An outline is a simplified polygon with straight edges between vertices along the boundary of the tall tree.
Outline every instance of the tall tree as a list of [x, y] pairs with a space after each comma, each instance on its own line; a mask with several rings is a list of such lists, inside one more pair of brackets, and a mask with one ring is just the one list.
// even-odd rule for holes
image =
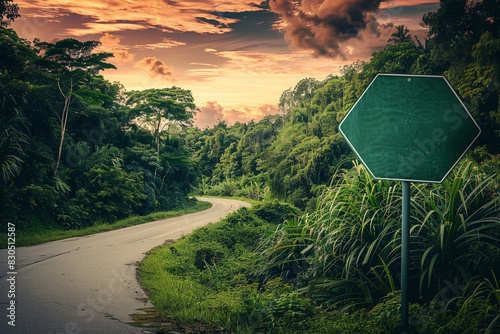
[[315, 91], [325, 83], [311, 77], [306, 78], [302, 79], [298, 82], [293, 90], [290, 88], [283, 92], [280, 97], [279, 102], [279, 106], [284, 113], [288, 113], [292, 108], [297, 106], [301, 106], [305, 103], [309, 103], [309, 101], [312, 97]]
[[10, 25], [10, 23], [20, 16], [18, 12], [19, 8], [18, 8], [17, 4], [11, 3], [14, 1], [12, 0], [0, 0], [0, 25], [6, 27]]
[[429, 31], [429, 41], [432, 47], [431, 52], [433, 62], [438, 63], [450, 82], [458, 91], [468, 104], [469, 110], [483, 131], [477, 141], [476, 145], [481, 146], [485, 145], [489, 154], [496, 155], [500, 153], [500, 146], [497, 141], [500, 130], [500, 65], [500, 8], [498, 0], [469, 1], [465, 0], [442, 0], [439, 7], [436, 11], [427, 13], [422, 20], [424, 25]]
[[471, 61], [473, 45], [479, 42], [482, 35], [489, 30], [493, 38], [498, 38], [500, 30], [500, 8], [498, 0], [469, 1], [467, 0], [440, 0], [440, 6], [436, 11], [425, 14], [422, 19], [423, 26], [428, 29], [428, 36], [432, 45], [432, 53], [434, 58], [443, 62], [445, 66], [454, 67], [461, 71], [466, 64]]
[[54, 43], [43, 42], [35, 44], [43, 54], [36, 64], [49, 75], [52, 79], [56, 81], [57, 87], [64, 100], [62, 110], [60, 114], [56, 112], [60, 122], [60, 140], [55, 170], [56, 174], [60, 163], [68, 118], [71, 104], [77, 100], [85, 101], [90, 104], [100, 105], [111, 98], [108, 95], [95, 91], [90, 90], [85, 84], [89, 81], [92, 76], [96, 75], [102, 70], [111, 68], [115, 69], [117, 68], [113, 65], [105, 61], [114, 54], [110, 53], [93, 53], [93, 51], [100, 43], [96, 41], [81, 42], [74, 39], [65, 39]]
[[399, 44], [409, 42], [413, 41], [412, 40], [411, 34], [409, 34], [409, 29], [404, 25], [398, 25], [400, 26], [396, 26], [396, 32], [392, 33], [391, 36], [392, 37], [388, 40], [389, 44], [390, 42], [394, 42], [394, 44]]
[[11, 29], [0, 26], [0, 74], [7, 70], [9, 74], [17, 75], [22, 72], [31, 61], [36, 58], [36, 52], [32, 49], [27, 41], [19, 37], [16, 32]]
[[174, 86], [170, 88], [156, 89], [149, 89], [141, 91], [132, 91], [127, 93], [128, 97], [126, 104], [132, 107], [130, 110], [130, 117], [138, 124], [144, 127], [151, 132], [155, 139], [156, 147], [156, 151], [159, 156], [160, 150], [160, 138], [162, 133], [166, 131], [169, 127], [176, 126], [184, 127], [191, 124], [195, 110], [194, 99], [190, 91], [179, 88]]
[[289, 88], [283, 92], [280, 97], [278, 105], [283, 113], [287, 113], [294, 105], [294, 96], [292, 91], [291, 88]]

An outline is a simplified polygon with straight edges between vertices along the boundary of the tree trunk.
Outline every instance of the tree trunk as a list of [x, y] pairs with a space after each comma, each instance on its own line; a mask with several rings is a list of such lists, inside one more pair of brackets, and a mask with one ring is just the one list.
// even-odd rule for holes
[[156, 143], [157, 147], [156, 150], [159, 157], [160, 141], [160, 133], [161, 119], [160, 121], [159, 119], [158, 124], [155, 130]]
[[62, 151], [65, 134], [66, 127], [69, 113], [69, 107], [70, 103], [71, 95], [67, 95], [65, 99], [65, 103], [61, 119], [61, 135], [58, 156], [54, 173], [54, 175], [56, 175], [59, 167], [62, 154]]

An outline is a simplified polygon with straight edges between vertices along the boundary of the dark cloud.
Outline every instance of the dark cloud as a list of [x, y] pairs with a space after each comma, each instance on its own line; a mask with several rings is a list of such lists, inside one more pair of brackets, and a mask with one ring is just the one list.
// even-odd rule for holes
[[259, 9], [269, 9], [269, 4], [270, 0], [265, 0], [267, 1], [263, 1], [259, 4], [253, 3], [250, 4], [253, 6]]
[[219, 28], [224, 29], [228, 28], [230, 27], [226, 24], [220, 22], [214, 19], [210, 19], [202, 17], [196, 17], [197, 20], [201, 22], [207, 23]]
[[374, 14], [379, 10], [380, 4], [386, 0], [270, 0], [269, 4], [272, 11], [281, 15], [283, 21], [280, 26], [284, 31], [285, 37], [292, 47], [313, 50], [315, 56], [328, 56], [332, 57], [345, 56], [345, 52], [342, 49], [341, 44], [358, 37], [363, 33], [379, 36], [380, 30], [387, 28], [378, 23]]
[[134, 65], [138, 67], [146, 68], [149, 72], [151, 76], [156, 77], [170, 81], [174, 81], [172, 76], [173, 66], [167, 66], [164, 62], [160, 60], [155, 57], [146, 57], [141, 60]]

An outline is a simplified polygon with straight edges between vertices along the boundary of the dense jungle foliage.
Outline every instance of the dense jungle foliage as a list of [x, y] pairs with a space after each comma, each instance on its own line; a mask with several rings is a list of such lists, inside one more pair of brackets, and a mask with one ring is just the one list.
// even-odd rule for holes
[[342, 68], [340, 76], [328, 76], [323, 82], [312, 78], [305, 78], [281, 95], [278, 103], [284, 115], [269, 116], [261, 121], [234, 125], [229, 127], [222, 123], [203, 131], [193, 129], [187, 139], [196, 159], [203, 162], [202, 174], [203, 179], [199, 188], [202, 193], [227, 195], [236, 194], [246, 194], [254, 198], [277, 198], [309, 211], [315, 211], [317, 200], [331, 182], [337, 168], [351, 166], [352, 152], [338, 131], [338, 125], [377, 73], [444, 75], [457, 91], [482, 129], [482, 133], [468, 157], [476, 161], [487, 165], [488, 173], [499, 172], [500, 134], [500, 107], [499, 102], [500, 80], [500, 26], [498, 1], [484, 1], [471, 4], [465, 1], [442, 1], [439, 9], [424, 16], [421, 23], [430, 30], [428, 38], [422, 42], [417, 39], [413, 42], [408, 30], [401, 26], [385, 48], [375, 53], [368, 62], [359, 62]]
[[111, 83], [98, 74], [101, 70], [115, 67], [106, 61], [113, 54], [93, 52], [98, 43], [64, 39], [53, 44], [35, 40], [31, 43], [18, 37], [13, 30], [0, 26], [0, 99], [1, 103], [0, 156], [1, 175], [0, 186], [0, 203], [3, 223], [14, 220], [21, 231], [40, 228], [81, 228], [96, 224], [115, 221], [129, 216], [182, 207], [189, 204], [188, 194], [199, 178], [199, 170], [181, 136], [183, 129], [189, 126], [195, 109], [191, 92], [177, 87], [126, 92], [118, 83]]
[[141, 278], [160, 313], [183, 323], [197, 324], [203, 330], [251, 333], [398, 333], [400, 328], [401, 185], [396, 182], [373, 180], [362, 166], [358, 164], [338, 131], [338, 124], [378, 72], [446, 75], [484, 131], [467, 156], [441, 185], [415, 184], [411, 188], [410, 321], [411, 333], [500, 333], [500, 198], [499, 194], [500, 106], [500, 8], [497, 1], [442, 1], [439, 10], [424, 15], [422, 22], [429, 30], [428, 39], [414, 43], [404, 27], [400, 27], [386, 47], [373, 55], [369, 62], [352, 64], [341, 69], [341, 76], [329, 76], [323, 82], [309, 77], [283, 93], [279, 103], [284, 115], [269, 116], [259, 122], [229, 126], [222, 122], [209, 130], [190, 129], [186, 140], [194, 150], [194, 158], [202, 163], [202, 179], [197, 189], [203, 194], [245, 196], [265, 202], [259, 207], [241, 210], [216, 226], [205, 228], [173, 245], [154, 250], [141, 267]]
[[337, 168], [352, 166], [353, 154], [338, 131], [338, 124], [375, 75], [379, 72], [445, 75], [466, 103], [483, 131], [469, 156], [490, 173], [498, 172], [499, 136], [500, 45], [497, 1], [489, 0], [470, 4], [466, 1], [444, 1], [436, 12], [426, 14], [421, 22], [430, 30], [425, 42], [413, 42], [407, 29], [400, 26], [387, 46], [374, 54], [370, 61], [343, 66], [340, 76], [328, 75], [324, 81], [306, 77], [280, 96], [279, 105], [284, 114], [266, 116], [262, 121], [229, 126], [223, 122], [202, 130], [191, 126], [196, 109], [191, 92], [178, 87], [126, 92], [120, 84], [107, 81], [98, 72], [115, 67], [107, 61], [113, 54], [93, 52], [99, 42], [68, 39], [53, 43], [23, 40], [11, 29], [1, 26], [0, 73], [1, 115], [0, 160], [2, 175], [0, 189], [3, 221], [10, 220], [29, 226], [41, 225], [77, 228], [125, 217], [132, 214], [142, 214], [179, 207], [188, 203], [188, 193], [220, 195], [242, 195], [257, 200], [276, 198], [312, 212], [319, 198], [331, 182]]
[[439, 9], [423, 16], [422, 23], [430, 31], [425, 41], [413, 40], [401, 26], [385, 48], [373, 54], [371, 60], [342, 67], [339, 75], [329, 75], [322, 81], [307, 77], [283, 93], [278, 101], [283, 114], [266, 116], [263, 120], [229, 126], [223, 122], [202, 130], [191, 126], [196, 107], [191, 92], [178, 87], [126, 92], [120, 84], [106, 81], [99, 72], [115, 67], [107, 61], [113, 54], [93, 52], [99, 43], [66, 39], [53, 43], [23, 40], [7, 25], [16, 15], [3, 13], [0, 30], [0, 222], [15, 221], [19, 230], [76, 229], [190, 205], [189, 194], [247, 197], [265, 203], [250, 210], [244, 209], [225, 220], [220, 226], [208, 226], [177, 244], [155, 250], [142, 267], [142, 279], [157, 309], [180, 321], [198, 321], [212, 326], [212, 330], [228, 329], [239, 332], [395, 333], [399, 325], [400, 220], [401, 186], [395, 182], [373, 180], [359, 163], [338, 131], [338, 124], [377, 73], [432, 74], [446, 76], [482, 129], [481, 135], [464, 160], [441, 185], [412, 185], [411, 316], [412, 330], [419, 333], [499, 333], [500, 320], [500, 226], [500, 6], [498, 0], [443, 0]]

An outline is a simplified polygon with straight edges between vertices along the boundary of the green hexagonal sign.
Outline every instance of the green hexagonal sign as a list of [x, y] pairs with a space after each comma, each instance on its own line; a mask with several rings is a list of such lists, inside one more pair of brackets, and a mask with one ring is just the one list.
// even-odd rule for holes
[[339, 127], [340, 131], [363, 164], [374, 178], [381, 179], [420, 182], [441, 183], [470, 147], [480, 134], [481, 130], [447, 80], [444, 76], [379, 74], [373, 80], [342, 121]]

